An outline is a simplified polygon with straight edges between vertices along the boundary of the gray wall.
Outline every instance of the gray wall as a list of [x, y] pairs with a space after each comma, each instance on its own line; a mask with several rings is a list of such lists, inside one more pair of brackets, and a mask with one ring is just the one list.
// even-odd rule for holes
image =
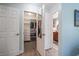
[[79, 27], [74, 27], [74, 10], [77, 9], [79, 10], [79, 4], [75, 3], [69, 3], [71, 4], [66, 3], [68, 4], [64, 3], [66, 4], [62, 4], [62, 11], [60, 12], [62, 12], [61, 16], [62, 16], [60, 20], [61, 20], [62, 24], [61, 33], [60, 37], [61, 35], [61, 39], [60, 39], [61, 41], [60, 46], [61, 44], [60, 48], [61, 46], [60, 51], [61, 55], [68, 56], [76, 55], [79, 54]]

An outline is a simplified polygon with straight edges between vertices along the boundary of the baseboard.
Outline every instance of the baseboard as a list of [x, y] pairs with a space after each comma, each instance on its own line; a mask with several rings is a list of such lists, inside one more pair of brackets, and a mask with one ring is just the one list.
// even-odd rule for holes
[[38, 49], [37, 52], [39, 55], [39, 56], [43, 56], [39, 53]]
[[18, 55], [16, 56], [19, 56], [23, 54], [25, 52], [22, 50], [20, 50]]

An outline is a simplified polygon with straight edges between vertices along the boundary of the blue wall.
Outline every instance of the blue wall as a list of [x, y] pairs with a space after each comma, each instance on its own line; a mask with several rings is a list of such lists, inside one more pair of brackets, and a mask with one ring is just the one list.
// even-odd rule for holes
[[62, 55], [66, 56], [70, 56], [79, 54], [79, 27], [74, 27], [74, 10], [77, 9], [79, 10], [79, 4], [75, 3], [64, 3], [66, 4], [62, 4], [62, 25], [61, 32], [62, 30], [61, 35], [61, 47], [62, 47], [60, 52], [61, 52]]

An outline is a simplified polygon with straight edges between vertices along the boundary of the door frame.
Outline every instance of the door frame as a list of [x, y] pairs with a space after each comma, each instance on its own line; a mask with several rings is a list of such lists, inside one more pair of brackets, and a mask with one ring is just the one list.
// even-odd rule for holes
[[25, 53], [24, 52], [24, 11], [23, 10], [19, 12], [21, 12], [20, 15], [21, 13], [21, 18], [19, 22], [19, 27], [20, 25], [19, 29], [20, 33], [20, 38], [18, 39], [22, 41], [19, 41], [22, 43], [20, 44], [19, 42], [19, 50], [21, 45], [21, 51], [20, 49], [19, 54]]
[[[23, 11], [23, 17], [22, 15], [23, 19], [22, 17], [23, 20], [20, 20], [22, 24], [22, 34], [23, 32], [22, 36], [23, 40], [22, 41], [23, 45], [22, 46], [22, 51], [20, 51], [20, 53], [21, 55], [24, 51], [24, 11], [31, 12], [32, 13], [36, 13], [36, 18], [38, 19], [38, 14], [40, 14], [32, 11], [23, 10], [22, 13]], [[43, 13], [42, 11], [41, 14], [43, 14], [41, 22], [42, 20], [43, 22], [44, 16], [44, 11], [43, 9], [44, 7], [40, 10], [43, 10]], [[37, 41], [38, 37], [36, 37], [36, 51], [37, 49]], [[36, 31], [36, 36], [38, 36], [38, 31]], [[45, 48], [44, 51], [43, 56], [45, 56]], [[41, 55], [39, 51], [37, 51], [40, 55]], [[36, 20], [36, 21], [38, 24], [38, 20]], [[39, 30], [37, 28], [39, 27], [37, 27], [36, 30]], [[43, 41], [44, 42], [44, 39], [42, 39]], [[44, 45], [44, 43], [42, 44]], [[42, 25], [41, 24], [41, 26], [42, 26]]]
[[[22, 39], [23, 42], [23, 44], [22, 47], [23, 45], [22, 49], [23, 49], [20, 54], [22, 54], [24, 51], [24, 12], [27, 11], [25, 12], [35, 13], [36, 15], [36, 19], [38, 19], [38, 15], [39, 13], [31, 11], [24, 10], [22, 11], [23, 13], [23, 19], [21, 23], [22, 23], [22, 29], [23, 37], [22, 35], [23, 41]], [[37, 34], [38, 30], [37, 32], [38, 28], [37, 30], [37, 24], [36, 25], [36, 51], [37, 49]], [[38, 24], [38, 20], [36, 20], [36, 24], [37, 22]], [[37, 52], [38, 52], [38, 51], [37, 50]]]
[[[56, 13], [57, 11], [58, 13], [58, 17], [57, 17], [59, 22], [58, 35], [58, 56], [61, 56], [62, 54], [61, 50], [62, 51], [61, 43], [62, 45], [61, 41], [61, 37], [62, 33], [60, 32], [62, 32], [61, 27], [62, 29], [62, 19], [61, 21], [62, 11], [60, 7], [59, 9], [53, 12], [52, 15]], [[61, 7], [61, 3], [59, 6]], [[52, 16], [52, 18], [53, 18], [53, 17]], [[52, 23], [53, 23], [53, 22], [52, 21]], [[53, 28], [53, 27], [52, 26], [52, 28]], [[53, 32], [53, 29], [52, 30]], [[53, 37], [53, 36], [52, 35], [52, 37]]]

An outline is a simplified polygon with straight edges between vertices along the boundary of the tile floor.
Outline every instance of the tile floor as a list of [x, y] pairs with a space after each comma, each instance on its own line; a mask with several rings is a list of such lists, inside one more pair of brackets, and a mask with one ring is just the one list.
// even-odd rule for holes
[[[36, 41], [31, 41], [27, 42], [24, 42], [24, 53], [18, 56], [39, 56], [41, 55], [37, 52], [36, 47]], [[48, 49], [45, 51], [45, 55], [48, 56], [58, 56], [58, 44], [54, 42], [53, 47], [53, 48]]]
[[45, 53], [47, 57], [48, 56], [58, 56], [58, 45], [55, 41], [53, 44], [53, 48], [47, 49]]
[[24, 53], [19, 56], [40, 56], [36, 49], [36, 41], [31, 41], [27, 42], [24, 42]]

